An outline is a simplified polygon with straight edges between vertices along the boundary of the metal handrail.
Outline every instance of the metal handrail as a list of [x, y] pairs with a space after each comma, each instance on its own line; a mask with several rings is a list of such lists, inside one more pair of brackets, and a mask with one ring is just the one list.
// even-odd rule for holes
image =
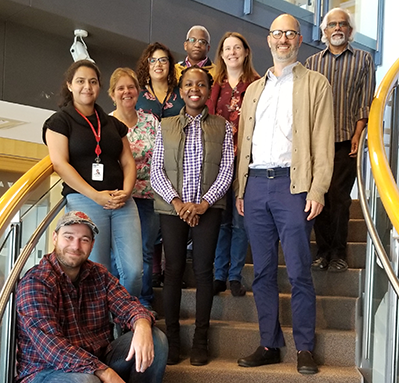
[[48, 155], [33, 167], [19, 179], [14, 184], [0, 199], [0, 236], [3, 234], [15, 214], [27, 199], [30, 192], [40, 185], [43, 181], [53, 173], [53, 165]]
[[22, 270], [26, 263], [31, 253], [37, 244], [40, 238], [57, 215], [60, 211], [66, 204], [66, 200], [64, 198], [60, 200], [46, 216], [34, 232], [18, 257], [9, 274], [0, 293], [0, 318], [2, 318], [10, 296], [14, 289], [18, 280]]
[[372, 173], [376, 182], [377, 188], [383, 204], [392, 224], [399, 234], [399, 190], [389, 165], [386, 157], [382, 133], [383, 129], [384, 109], [391, 91], [398, 79], [399, 73], [399, 59], [397, 59], [385, 76], [380, 85], [371, 106], [368, 131], [369, 136], [368, 145], [370, 157]]
[[357, 182], [360, 198], [360, 203], [364, 217], [368, 232], [374, 245], [376, 253], [391, 284], [398, 297], [399, 297], [399, 281], [393, 269], [379, 236], [372, 219], [367, 201], [365, 190], [365, 185], [363, 180], [362, 169], [361, 170], [364, 158], [364, 150], [361, 150], [364, 146], [366, 134], [366, 130], [365, 128], [360, 137], [358, 154], [357, 155]]

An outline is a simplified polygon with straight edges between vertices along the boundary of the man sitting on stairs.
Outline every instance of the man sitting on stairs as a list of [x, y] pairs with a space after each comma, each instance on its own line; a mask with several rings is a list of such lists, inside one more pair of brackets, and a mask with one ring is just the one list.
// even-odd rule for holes
[[[168, 348], [166, 336], [153, 325], [154, 321], [152, 314], [141, 305], [137, 298], [131, 296], [119, 282], [104, 266], [88, 260], [93, 247], [98, 228], [84, 212], [71, 211], [61, 217], [53, 234], [54, 251], [46, 256], [23, 277], [18, 286], [16, 294], [17, 318], [17, 383], [132, 383], [136, 382], [155, 383], [162, 383], [166, 364]], [[116, 340], [112, 340], [111, 315], [120, 324], [125, 333]]]
[[302, 41], [299, 22], [291, 15], [285, 14], [276, 18], [271, 25], [268, 42], [273, 57], [274, 67], [269, 69], [264, 77], [252, 83], [247, 89], [242, 106], [238, 146], [238, 171], [235, 185], [238, 213], [244, 216], [244, 221], [252, 251], [254, 268], [254, 281], [252, 286], [258, 313], [261, 344], [253, 354], [238, 360], [239, 366], [251, 367], [280, 362], [280, 349], [285, 343], [279, 320], [279, 294], [277, 282], [278, 260], [278, 244], [280, 239], [292, 290], [291, 302], [293, 321], [293, 334], [297, 352], [297, 371], [303, 374], [313, 374], [319, 371], [313, 358], [316, 312], [316, 299], [311, 272], [310, 235], [315, 217], [322, 211], [325, 194], [329, 187], [333, 168], [334, 146], [333, 105], [331, 86], [325, 77], [318, 73], [304, 68], [297, 60], [298, 51]]

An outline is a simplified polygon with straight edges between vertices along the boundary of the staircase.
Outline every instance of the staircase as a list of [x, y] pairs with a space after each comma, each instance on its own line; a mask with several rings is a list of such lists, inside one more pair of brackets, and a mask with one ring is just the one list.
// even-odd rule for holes
[[[186, 358], [180, 363], [173, 366], [167, 366], [164, 383], [195, 383], [214, 382], [223, 383], [244, 382], [248, 383], [269, 382], [289, 383], [304, 382], [307, 378], [309, 382], [332, 383], [359, 383], [363, 380], [355, 367], [356, 332], [355, 318], [359, 305], [362, 271], [365, 265], [366, 229], [358, 201], [353, 201], [351, 209], [351, 219], [349, 227], [348, 258], [349, 270], [339, 274], [317, 271], [313, 275], [317, 299], [316, 344], [314, 352], [315, 359], [321, 369], [317, 375], [303, 376], [296, 371], [296, 354], [291, 327], [290, 286], [287, 276], [282, 252], [280, 255], [280, 262], [278, 278], [280, 293], [280, 319], [287, 346], [281, 350], [282, 363], [252, 368], [245, 368], [237, 366], [237, 358], [251, 354], [259, 345], [259, 337], [257, 313], [251, 288], [253, 277], [253, 267], [250, 253], [243, 271], [243, 283], [248, 291], [245, 297], [232, 297], [229, 290], [214, 297], [209, 336], [209, 345], [210, 363], [206, 366], [197, 367], [191, 366], [188, 358], [194, 331], [195, 299], [194, 279], [190, 261], [188, 261], [185, 279], [189, 287], [183, 290], [181, 309], [181, 339], [182, 347], [181, 354]], [[154, 307], [162, 319], [163, 314], [162, 299], [162, 289], [156, 289]], [[312, 254], [317, 253], [313, 235], [311, 241]], [[165, 322], [161, 319], [157, 323], [161, 329], [165, 330]]]

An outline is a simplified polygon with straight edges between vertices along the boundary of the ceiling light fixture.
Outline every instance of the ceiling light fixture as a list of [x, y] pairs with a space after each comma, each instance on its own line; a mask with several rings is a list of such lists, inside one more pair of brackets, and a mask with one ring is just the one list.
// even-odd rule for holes
[[87, 47], [83, 39], [84, 38], [88, 36], [88, 32], [85, 30], [81, 29], [77, 29], [73, 31], [75, 36], [74, 41], [70, 49], [70, 52], [74, 61], [84, 60], [88, 60], [94, 62], [94, 60], [90, 58], [87, 48]]

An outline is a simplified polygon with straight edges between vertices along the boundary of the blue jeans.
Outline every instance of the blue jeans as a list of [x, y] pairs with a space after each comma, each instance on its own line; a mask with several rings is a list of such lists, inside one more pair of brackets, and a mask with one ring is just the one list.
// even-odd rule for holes
[[146, 307], [150, 307], [154, 297], [152, 283], [153, 258], [154, 248], [160, 228], [160, 224], [159, 215], [154, 212], [154, 200], [150, 199], [134, 198], [138, 209], [141, 226], [143, 262], [143, 267], [142, 288], [140, 296], [140, 302]]
[[[135, 356], [129, 361], [124, 361], [128, 354], [133, 333], [129, 332], [118, 338], [111, 343], [112, 349], [105, 356], [102, 361], [111, 368], [127, 383], [134, 383], [138, 382], [149, 383], [161, 383], [165, 370], [168, 352], [168, 343], [165, 334], [155, 327], [153, 327], [154, 359], [153, 364], [143, 373], [138, 373], [135, 369]], [[43, 370], [34, 377], [32, 383], [101, 383], [100, 379], [93, 374], [64, 372], [60, 370]]]
[[229, 281], [241, 281], [242, 278], [241, 273], [245, 263], [246, 256], [248, 245], [248, 240], [244, 225], [244, 218], [238, 214], [235, 204], [236, 200], [231, 186], [227, 193], [227, 205], [226, 209], [223, 213], [219, 234], [214, 264], [216, 280], [226, 281], [229, 275]]
[[66, 211], [76, 210], [85, 212], [95, 223], [99, 229], [99, 233], [96, 237], [94, 246], [90, 256], [90, 260], [104, 265], [115, 276], [119, 278], [120, 282], [132, 296], [139, 297], [141, 289], [143, 264], [140, 222], [138, 212], [135, 203], [131, 198], [127, 200], [125, 206], [120, 209], [114, 210], [107, 210], [90, 199], [77, 193], [67, 195], [67, 200]]

